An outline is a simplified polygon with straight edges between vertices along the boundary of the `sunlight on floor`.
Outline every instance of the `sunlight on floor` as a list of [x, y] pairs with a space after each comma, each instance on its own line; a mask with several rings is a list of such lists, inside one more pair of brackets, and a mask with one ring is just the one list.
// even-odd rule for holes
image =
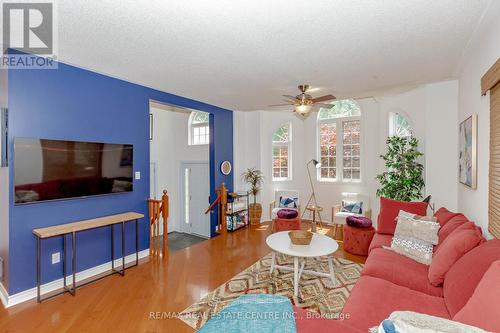
[[266, 231], [270, 229], [270, 226], [268, 225], [262, 225], [258, 227], [253, 230], [262, 231]]

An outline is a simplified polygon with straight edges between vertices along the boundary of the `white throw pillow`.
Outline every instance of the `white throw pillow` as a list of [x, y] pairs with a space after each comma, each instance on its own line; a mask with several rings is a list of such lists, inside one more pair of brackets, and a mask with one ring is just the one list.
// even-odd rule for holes
[[440, 226], [436, 219], [433, 217], [420, 216], [403, 211], [400, 210], [394, 236], [391, 243], [390, 249], [397, 253], [412, 259], [418, 262], [426, 265], [430, 265], [432, 261], [433, 249], [433, 245], [437, 245], [438, 241], [438, 233]]
[[381, 323], [380, 326], [374, 327], [370, 329], [370, 333], [393, 333], [390, 328], [395, 328], [398, 333], [487, 333], [487, 332], [479, 328], [443, 318], [409, 311], [395, 311], [389, 316], [388, 320]]

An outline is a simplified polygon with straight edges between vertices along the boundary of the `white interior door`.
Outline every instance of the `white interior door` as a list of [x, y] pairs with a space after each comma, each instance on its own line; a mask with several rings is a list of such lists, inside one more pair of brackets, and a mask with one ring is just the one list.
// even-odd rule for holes
[[208, 163], [182, 163], [181, 169], [183, 201], [183, 229], [185, 232], [205, 237], [209, 237], [210, 227], [210, 215], [204, 213], [209, 205], [209, 172]]

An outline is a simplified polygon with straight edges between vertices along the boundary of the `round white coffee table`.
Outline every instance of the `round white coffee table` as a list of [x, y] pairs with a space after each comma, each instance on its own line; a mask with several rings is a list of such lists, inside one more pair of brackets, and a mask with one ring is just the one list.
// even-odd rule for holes
[[[338, 250], [338, 245], [336, 241], [327, 236], [316, 233], [314, 233], [310, 245], [296, 245], [292, 244], [287, 231], [283, 231], [272, 234], [266, 238], [267, 245], [273, 250], [272, 255], [272, 261], [270, 270], [270, 274], [277, 268], [284, 270], [294, 271], [294, 295], [298, 297], [298, 284], [302, 273], [325, 277], [329, 277], [335, 284], [335, 278], [331, 254]], [[311, 270], [304, 270], [305, 260], [302, 261], [301, 266], [299, 271], [299, 258], [304, 258], [319, 257], [322, 256], [328, 256], [329, 273], [313, 271]], [[276, 262], [276, 252], [291, 256], [293, 257], [294, 261], [293, 267], [277, 265]]]

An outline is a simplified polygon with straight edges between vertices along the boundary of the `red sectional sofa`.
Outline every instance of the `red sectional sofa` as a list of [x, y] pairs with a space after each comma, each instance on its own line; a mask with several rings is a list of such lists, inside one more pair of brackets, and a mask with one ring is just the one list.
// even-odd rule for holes
[[[412, 311], [464, 322], [491, 331], [500, 332], [500, 316], [483, 316], [480, 322], [473, 322], [461, 319], [468, 317], [479, 318], [476, 314], [458, 314], [470, 299], [489, 267], [495, 262], [500, 260], [500, 240], [481, 240], [478, 245], [460, 257], [445, 274], [443, 285], [435, 286], [429, 280], [429, 266], [422, 264], [383, 248], [390, 245], [393, 235], [377, 233], [373, 239], [367, 260], [360, 277], [347, 300], [342, 312], [344, 320], [323, 319], [308, 315], [306, 311], [296, 308], [297, 332], [368, 332], [369, 328], [378, 325], [394, 311]], [[439, 233], [440, 242], [434, 249], [435, 254], [444, 239], [464, 223], [472, 223], [462, 214], [451, 212], [442, 207], [435, 215], [441, 225]], [[485, 307], [475, 311], [483, 312], [484, 308], [499, 309], [500, 299], [496, 305], [491, 304], [491, 300], [484, 300]], [[500, 297], [500, 284], [491, 291]], [[473, 304], [481, 304], [483, 296], [477, 296]], [[471, 305], [466, 311], [470, 312]]]

